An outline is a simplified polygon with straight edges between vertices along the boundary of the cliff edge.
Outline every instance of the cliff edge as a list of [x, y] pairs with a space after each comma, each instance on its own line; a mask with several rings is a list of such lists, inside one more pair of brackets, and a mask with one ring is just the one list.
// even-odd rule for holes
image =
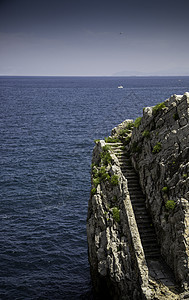
[[153, 107], [147, 107], [143, 109], [143, 117], [137, 118], [134, 123], [131, 119], [125, 121], [112, 130], [111, 136], [96, 142], [93, 152], [91, 172], [91, 194], [88, 207], [87, 230], [89, 259], [91, 270], [91, 275], [97, 299], [105, 298], [114, 299], [189, 299], [189, 226], [189, 108], [189, 92], [182, 95], [174, 95], [163, 102]]

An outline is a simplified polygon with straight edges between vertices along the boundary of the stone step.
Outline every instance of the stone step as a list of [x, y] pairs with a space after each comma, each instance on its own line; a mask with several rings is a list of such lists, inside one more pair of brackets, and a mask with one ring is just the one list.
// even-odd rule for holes
[[149, 227], [151, 228], [147, 228], [140, 231], [140, 233], [142, 237], [142, 239], [143, 237], [145, 241], [147, 238], [148, 237], [155, 238], [153, 237], [157, 238], [156, 235], [154, 228], [155, 227]]
[[[154, 228], [151, 228], [151, 222], [150, 222], [147, 220], [145, 220], [141, 221], [136, 219], [137, 227], [138, 225], [139, 232], [144, 231], [144, 232], [148, 232], [148, 233], [151, 232], [151, 233], [154, 232]], [[148, 230], [149, 228], [149, 231]]]
[[133, 187], [131, 187], [127, 190], [129, 190], [130, 194], [131, 201], [135, 199], [135, 198], [139, 199], [137, 198], [145, 199], [143, 194], [142, 193], [142, 192], [137, 189]]
[[[133, 204], [133, 208], [136, 212], [138, 214], [145, 212], [146, 214], [146, 208], [145, 203], [143, 207], [139, 207], [135, 206], [135, 208]], [[139, 201], [143, 203], [145, 201], [143, 199]]]
[[133, 172], [133, 170], [132, 166], [128, 165], [126, 165], [128, 164], [123, 161], [120, 162], [119, 160], [119, 163], [122, 173], [127, 172]]
[[[118, 156], [118, 160], [124, 160], [130, 163], [131, 163], [131, 160], [128, 158], [127, 158], [125, 154], [122, 154], [120, 153], [115, 155]], [[115, 152], [114, 151], [114, 153], [115, 153]]]
[[127, 176], [127, 175], [130, 176], [137, 176], [135, 172], [131, 169], [129, 170], [125, 168], [122, 167], [121, 170], [123, 174]]
[[159, 248], [156, 247], [156, 244], [154, 244], [151, 248], [148, 244], [148, 246], [144, 246], [143, 244], [143, 247], [145, 255], [148, 255], [155, 254], [159, 256], [160, 256], [160, 252]]
[[125, 157], [126, 157], [126, 156], [125, 152], [120, 149], [112, 149], [111, 147], [111, 149], [118, 158]]
[[145, 256], [146, 260], [153, 260], [151, 259], [156, 260], [154, 259], [159, 260], [161, 257], [161, 255], [159, 251], [155, 252], [152, 250], [150, 251], [145, 253]]
[[124, 167], [128, 169], [133, 169], [132, 165], [130, 163], [126, 158], [124, 159], [125, 158], [122, 159], [118, 158], [119, 163], [122, 164], [124, 163], [125, 164]]
[[[149, 218], [148, 214], [147, 216], [146, 214], [144, 210], [142, 212], [138, 212], [137, 210], [137, 213], [134, 209], [135, 218], [137, 219], [141, 219], [146, 217], [146, 216], [151, 220], [151, 218]], [[142, 207], [137, 207], [140, 208]]]
[[[122, 171], [126, 171], [125, 170], [127, 171], [127, 169], [132, 170], [136, 175], [136, 173], [133, 167], [130, 163], [128, 160], [128, 162], [126, 161], [127, 162], [123, 165], [122, 163], [121, 167]], [[118, 160], [119, 162], [119, 159]]]
[[127, 166], [125, 163], [125, 165], [121, 165], [121, 168], [122, 172], [130, 172], [136, 175], [137, 175], [135, 171], [131, 165]]
[[122, 172], [125, 177], [125, 178], [129, 180], [131, 178], [135, 178], [136, 177], [136, 173], [135, 173], [131, 171], [127, 172], [129, 171], [123, 172], [122, 170]]
[[159, 256], [160, 254], [159, 246], [158, 248], [156, 243], [155, 245], [154, 243], [153, 247], [145, 246], [143, 245], [144, 250], [145, 254], [148, 254], [153, 252], [155, 254], [156, 252]]
[[148, 247], [144, 247], [144, 249], [145, 255], [154, 254], [160, 255], [160, 252], [158, 247], [157, 249], [155, 245], [153, 248]]
[[[139, 215], [140, 215], [142, 209], [143, 215], [147, 213], [146, 212], [145, 203], [142, 201], [134, 201], [136, 202], [131, 202], [135, 213], [136, 210], [136, 214]], [[140, 210], [139, 208], [140, 205]]]
[[137, 194], [139, 195], [135, 194], [137, 195], [131, 195], [130, 193], [130, 196], [131, 202], [134, 207], [135, 203], [141, 203], [139, 204], [143, 203], [145, 211], [146, 211], [145, 200], [145, 198], [141, 195]]
[[145, 253], [146, 260], [147, 259], [160, 259], [161, 258], [161, 254], [158, 252], [152, 252], [148, 253]]
[[129, 174], [125, 175], [124, 174], [123, 172], [124, 177], [125, 176], [126, 176], [126, 178], [128, 182], [133, 181], [138, 181], [138, 177], [134, 174], [127, 175]]
[[149, 220], [145, 220], [145, 219], [141, 221], [142, 220], [137, 220], [136, 218], [136, 221], [138, 228], [142, 230], [146, 230], [151, 227], [151, 223], [152, 224]]
[[[154, 228], [151, 228], [151, 222], [148, 221], [150, 220], [145, 220], [141, 221], [136, 219], [136, 221], [138, 228], [140, 232], [142, 231], [147, 233], [152, 232], [150, 233], [154, 232]], [[149, 232], [148, 230], [149, 228]]]
[[[138, 184], [137, 181], [132, 182], [134, 181], [129, 181], [128, 179], [128, 187], [131, 188], [135, 188], [137, 191], [138, 189], [139, 182]], [[141, 191], [140, 190], [140, 192], [141, 192]]]
[[148, 220], [150, 221], [151, 220], [147, 214], [142, 214], [144, 215], [138, 214], [139, 215], [136, 214], [135, 216], [137, 220], [143, 220], [141, 221], [145, 220], [143, 221]]
[[131, 185], [134, 184], [132, 185], [137, 184], [138, 186], [138, 179], [136, 178], [130, 177], [132, 178], [127, 178], [128, 185]]
[[138, 178], [136, 176], [132, 175], [128, 176], [127, 177], [126, 175], [127, 179], [128, 184], [133, 183], [137, 183], [138, 182]]
[[114, 143], [108, 142], [104, 143], [107, 145], [118, 145], [123, 146], [123, 143], [119, 142]]
[[144, 203], [146, 199], [144, 195], [141, 190], [130, 188], [129, 191], [130, 191], [130, 195], [131, 201], [136, 199], [141, 198], [141, 200], [144, 200]]
[[118, 147], [111, 147], [111, 150], [114, 151], [115, 155], [119, 154], [120, 155], [126, 155], [125, 151]]
[[137, 183], [138, 183], [139, 186], [139, 179], [137, 175], [136, 174], [136, 173], [127, 174], [129, 173], [126, 174], [128, 182], [135, 181]]
[[[143, 202], [132, 202], [131, 200], [131, 203], [133, 207], [134, 213], [138, 208], [142, 208], [143, 210], [143, 216], [145, 212], [146, 214], [145, 210], [145, 206]], [[140, 214], [139, 212], [138, 215]]]
[[146, 212], [145, 200], [141, 198], [137, 198], [137, 196], [135, 199], [131, 199], [131, 203], [133, 207], [134, 210], [138, 210], [139, 212], [138, 208], [139, 204], [142, 210]]
[[136, 191], [137, 194], [139, 194], [139, 193], [143, 195], [141, 188], [139, 188], [139, 182], [137, 186], [135, 185], [137, 184], [133, 185], [132, 185], [131, 181], [130, 184], [128, 180], [128, 185], [129, 191], [134, 191], [132, 190]]
[[143, 204], [144, 206], [145, 211], [146, 211], [145, 200], [145, 198], [141, 195], [140, 197], [140, 194], [136, 194], [136, 196], [134, 196], [132, 195], [130, 199], [131, 199], [131, 202], [133, 205], [138, 204]]
[[120, 165], [123, 170], [124, 167], [124, 170], [133, 170], [133, 168], [127, 160], [123, 159], [122, 160], [118, 159]]
[[120, 149], [121, 150], [117, 149], [113, 149], [115, 150], [111, 149], [117, 157], [118, 159], [123, 157], [128, 159], [128, 158], [125, 153], [126, 152], [124, 152]]
[[154, 243], [155, 242], [157, 246], [157, 240], [155, 235], [146, 235], [148, 236], [144, 236], [142, 239], [142, 243], [145, 245], [149, 245], [147, 244]]
[[146, 245], [152, 243], [155, 241], [157, 244], [157, 240], [155, 234], [153, 235], [149, 235], [143, 236], [142, 242], [144, 242], [142, 243]]
[[135, 203], [133, 204], [132, 202], [133, 209], [135, 213], [136, 209], [141, 208], [144, 210], [145, 208], [143, 203], [137, 202], [139, 203]]
[[140, 218], [141, 217], [142, 218], [146, 216], [146, 211], [145, 210], [141, 210], [141, 211], [134, 210], [134, 211], [136, 218]]
[[142, 243], [144, 247], [149, 247], [147, 246], [152, 247], [157, 246], [157, 241], [154, 237], [154, 239], [147, 240], [143, 240]]
[[145, 199], [144, 196], [141, 191], [136, 190], [136, 189], [132, 187], [130, 188], [129, 189], [131, 201], [136, 199], [140, 198], [144, 200]]
[[149, 223], [152, 224], [152, 222], [150, 216], [147, 214], [142, 214], [144, 215], [139, 214], [135, 214], [135, 217], [137, 221], [142, 222], [146, 222], [146, 220], [149, 220]]
[[147, 237], [151, 237], [151, 238], [155, 237], [156, 239], [156, 236], [154, 228], [150, 228], [152, 227], [148, 228], [145, 229], [141, 230], [140, 229], [140, 233], [143, 239], [144, 238], [146, 241]]
[[118, 147], [123, 147], [123, 144], [118, 142], [117, 143], [113, 143], [109, 142], [111, 143], [106, 143], [106, 145], [117, 148]]
[[143, 203], [145, 209], [146, 211], [145, 198], [140, 192], [135, 191], [136, 193], [133, 192], [129, 190], [131, 192], [130, 195], [131, 202], [134, 206], [135, 203]]
[[127, 172], [127, 176], [126, 174], [128, 182], [132, 181], [129, 179], [135, 179], [135, 180], [139, 185], [139, 179], [137, 175], [135, 174], [137, 173], [131, 172], [133, 173], [129, 172], [132, 174], [128, 174]]

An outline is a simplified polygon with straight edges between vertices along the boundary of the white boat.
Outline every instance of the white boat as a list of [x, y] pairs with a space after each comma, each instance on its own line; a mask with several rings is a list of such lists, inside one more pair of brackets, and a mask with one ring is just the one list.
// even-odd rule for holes
[[120, 89], [122, 89], [124, 87], [121, 85], [117, 87]]

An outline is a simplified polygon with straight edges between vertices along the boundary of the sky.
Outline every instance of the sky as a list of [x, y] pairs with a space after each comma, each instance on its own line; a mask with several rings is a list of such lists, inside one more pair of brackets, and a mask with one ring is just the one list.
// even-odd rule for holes
[[113, 0], [39, 0], [0, 0], [0, 75], [41, 76], [124, 76], [189, 75], [189, 23], [188, 19], [189, 1], [183, 0], [172, 1], [168, 0]]

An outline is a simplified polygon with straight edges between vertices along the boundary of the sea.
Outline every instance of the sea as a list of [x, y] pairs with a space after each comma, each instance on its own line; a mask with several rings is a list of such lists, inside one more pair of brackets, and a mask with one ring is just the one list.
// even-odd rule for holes
[[126, 119], [135, 119], [142, 115], [143, 107], [152, 106], [165, 100], [174, 94], [182, 94], [189, 91], [189, 77], [7, 77], [0, 76], [0, 83], [0, 300], [7, 300], [62, 300], [93, 299], [93, 294], [90, 276], [86, 228], [87, 211], [90, 194], [90, 173], [92, 153], [95, 139], [101, 139], [110, 135], [113, 128]]

